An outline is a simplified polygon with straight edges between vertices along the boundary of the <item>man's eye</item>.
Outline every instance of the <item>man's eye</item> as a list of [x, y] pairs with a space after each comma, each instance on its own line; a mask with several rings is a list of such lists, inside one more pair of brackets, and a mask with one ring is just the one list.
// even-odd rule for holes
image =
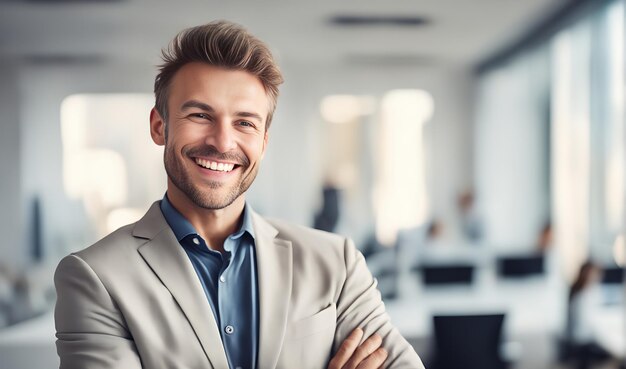
[[240, 120], [239, 125], [246, 127], [254, 127], [254, 124], [248, 121], [241, 121]]
[[190, 119], [191, 118], [200, 119], [210, 119], [209, 115], [205, 113], [193, 113], [189, 114]]

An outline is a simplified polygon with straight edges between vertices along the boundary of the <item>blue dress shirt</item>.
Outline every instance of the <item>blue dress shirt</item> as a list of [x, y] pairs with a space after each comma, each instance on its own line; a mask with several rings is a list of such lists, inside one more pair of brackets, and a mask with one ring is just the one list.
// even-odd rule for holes
[[160, 204], [162, 213], [190, 260], [202, 285], [215, 317], [229, 364], [231, 369], [256, 369], [258, 346], [258, 297], [254, 231], [252, 225], [251, 212], [247, 204], [244, 208], [242, 224], [238, 231], [230, 235], [224, 242], [224, 254], [210, 249], [188, 220], [173, 207], [166, 194]]

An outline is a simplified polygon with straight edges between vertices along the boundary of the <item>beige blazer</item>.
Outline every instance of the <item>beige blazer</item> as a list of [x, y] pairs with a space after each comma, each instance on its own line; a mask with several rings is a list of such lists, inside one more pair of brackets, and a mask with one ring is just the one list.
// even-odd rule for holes
[[[156, 369], [229, 368], [219, 331], [208, 301], [192, 265], [160, 211], [159, 202], [155, 202], [144, 217], [136, 223], [123, 227], [86, 249], [66, 257], [59, 264], [55, 276], [58, 298], [55, 313], [57, 349], [62, 369], [145, 368]], [[258, 272], [259, 306], [260, 313], [258, 369], [287, 368], [326, 368], [329, 360], [338, 347], [355, 327], [364, 327], [366, 335], [377, 332], [383, 336], [384, 347], [389, 351], [386, 368], [424, 368], [413, 349], [390, 323], [374, 281], [362, 257], [350, 240], [335, 235], [277, 221], [269, 221], [253, 213]]]

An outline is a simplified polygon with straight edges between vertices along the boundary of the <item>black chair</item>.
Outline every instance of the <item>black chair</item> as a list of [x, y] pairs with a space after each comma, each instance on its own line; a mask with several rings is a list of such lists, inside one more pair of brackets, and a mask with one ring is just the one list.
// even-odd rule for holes
[[448, 315], [434, 316], [434, 359], [428, 369], [502, 369], [507, 368], [507, 364], [500, 355], [500, 348], [502, 341], [502, 330], [504, 318], [504, 314], [492, 314], [488, 315]]
[[385, 268], [379, 272], [376, 278], [378, 282], [378, 288], [381, 294], [381, 298], [385, 301], [393, 300], [397, 298], [398, 294], [398, 271], [394, 268]]
[[625, 280], [626, 274], [626, 269], [621, 267], [607, 267], [603, 269], [602, 284], [615, 285], [623, 284]]
[[497, 259], [498, 275], [504, 278], [519, 278], [540, 275], [544, 274], [544, 255], [530, 255], [528, 256], [513, 256], [501, 257]]
[[423, 276], [423, 282], [425, 286], [457, 285], [472, 285], [474, 278], [474, 272], [475, 268], [473, 265], [459, 264], [449, 264], [445, 265], [432, 265], [422, 266], [421, 268]]

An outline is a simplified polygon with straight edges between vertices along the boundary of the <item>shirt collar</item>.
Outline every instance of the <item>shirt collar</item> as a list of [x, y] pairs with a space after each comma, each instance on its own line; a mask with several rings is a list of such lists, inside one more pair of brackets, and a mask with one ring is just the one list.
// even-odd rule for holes
[[[167, 222], [174, 233], [178, 241], [181, 242], [186, 236], [198, 234], [193, 226], [170, 202], [166, 194], [165, 194], [160, 204], [161, 210]], [[252, 209], [247, 203], [244, 205], [243, 216], [243, 220], [240, 228], [236, 232], [229, 236], [235, 239], [240, 238], [246, 231], [253, 239], [255, 238], [252, 217]]]

